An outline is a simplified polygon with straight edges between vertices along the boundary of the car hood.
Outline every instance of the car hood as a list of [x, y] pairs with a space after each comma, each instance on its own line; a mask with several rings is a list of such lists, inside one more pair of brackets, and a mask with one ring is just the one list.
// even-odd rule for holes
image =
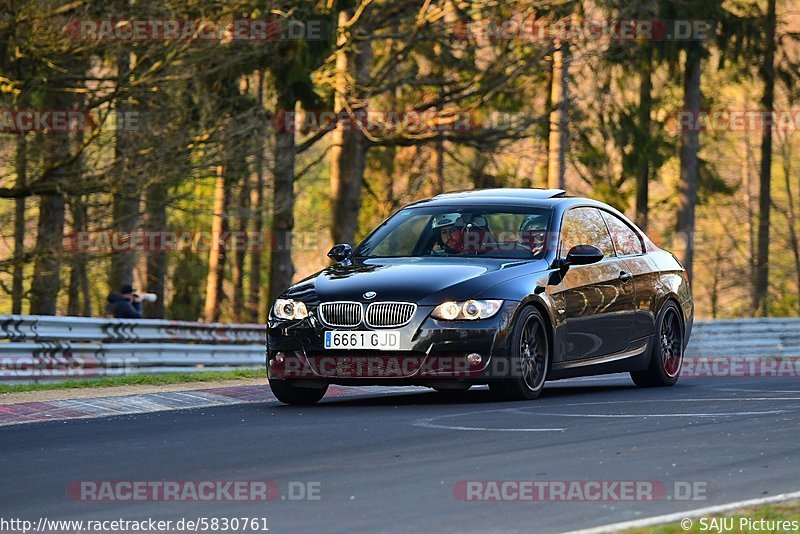
[[491, 287], [511, 278], [546, 269], [546, 262], [503, 259], [475, 258], [378, 258], [364, 260], [347, 265], [337, 264], [323, 270], [293, 287], [287, 292], [287, 296], [308, 299], [311, 292], [321, 302], [340, 300], [365, 301], [364, 292], [375, 291], [375, 301], [409, 301], [424, 305], [435, 305], [445, 300], [475, 298]]

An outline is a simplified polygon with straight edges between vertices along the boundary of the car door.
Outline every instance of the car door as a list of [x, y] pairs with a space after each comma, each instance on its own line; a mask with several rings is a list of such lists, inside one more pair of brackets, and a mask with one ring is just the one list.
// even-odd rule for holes
[[594, 264], [569, 267], [557, 288], [556, 311], [563, 317], [564, 343], [562, 354], [567, 361], [595, 358], [624, 351], [630, 341], [634, 310], [634, 287], [625, 262], [616, 256], [612, 240], [600, 211], [592, 207], [575, 207], [564, 213], [561, 229], [559, 256], [565, 258], [570, 248], [579, 244], [594, 245], [605, 253], [603, 260]]
[[635, 298], [634, 299], [634, 311], [635, 317], [631, 335], [632, 342], [654, 334], [655, 318], [651, 310], [654, 308], [653, 303], [658, 293], [658, 280], [657, 267], [653, 259], [647, 255], [642, 237], [629, 223], [616, 215], [607, 211], [601, 210], [603, 216], [612, 238], [617, 257], [622, 259], [633, 277]]

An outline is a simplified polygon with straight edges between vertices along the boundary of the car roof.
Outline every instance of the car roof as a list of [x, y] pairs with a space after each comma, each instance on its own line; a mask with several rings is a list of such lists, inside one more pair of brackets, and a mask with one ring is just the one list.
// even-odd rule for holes
[[408, 205], [407, 207], [422, 207], [480, 205], [494, 205], [527, 206], [553, 209], [558, 216], [573, 207], [592, 207], [599, 208], [612, 213], [621, 218], [641, 235], [647, 236], [638, 226], [621, 212], [608, 204], [589, 198], [568, 196], [565, 191], [560, 189], [520, 188], [493, 188], [461, 191], [444, 193], [431, 198], [418, 201]]
[[548, 207], [558, 204], [572, 204], [580, 202], [595, 203], [591, 200], [565, 196], [566, 192], [561, 189], [514, 188], [494, 188], [460, 191], [444, 193], [431, 198], [415, 202], [410, 206], [442, 206], [472, 204], [484, 205], [489, 204]]
[[467, 190], [445, 193], [435, 196], [432, 200], [465, 199], [474, 199], [478, 198], [485, 199], [506, 199], [517, 200], [521, 199], [535, 200], [565, 197], [566, 191], [561, 189], [516, 188], [493, 188], [491, 189], [485, 189]]
[[427, 207], [477, 205], [490, 205], [525, 206], [554, 209], [557, 213], [562, 213], [572, 207], [584, 206], [601, 208], [623, 218], [628, 223], [636, 228], [636, 226], [620, 212], [608, 204], [589, 198], [568, 196], [565, 191], [560, 189], [518, 188], [493, 188], [461, 191], [444, 193], [431, 198], [418, 201], [408, 205], [407, 207]]

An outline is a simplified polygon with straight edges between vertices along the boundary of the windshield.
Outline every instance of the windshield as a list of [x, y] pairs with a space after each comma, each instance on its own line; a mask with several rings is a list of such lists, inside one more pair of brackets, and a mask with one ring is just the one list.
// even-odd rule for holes
[[389, 219], [362, 242], [355, 252], [355, 257], [402, 257], [477, 256], [495, 258], [539, 259], [545, 252], [545, 241], [550, 222], [550, 210], [541, 208], [501, 206], [479, 206], [455, 208], [451, 206], [435, 207], [414, 207], [403, 209]]

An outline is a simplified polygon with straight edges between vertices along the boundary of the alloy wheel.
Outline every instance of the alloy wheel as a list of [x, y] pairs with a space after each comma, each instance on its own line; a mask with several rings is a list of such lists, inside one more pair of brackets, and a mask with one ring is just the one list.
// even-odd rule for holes
[[545, 377], [546, 353], [546, 341], [542, 338], [545, 334], [543, 326], [538, 316], [532, 315], [527, 320], [522, 330], [519, 348], [519, 355], [522, 377], [525, 384], [530, 390], [534, 391], [541, 387]]
[[682, 335], [680, 321], [674, 309], [669, 309], [663, 319], [660, 342], [661, 346], [661, 354], [662, 364], [665, 372], [669, 377], [673, 377], [677, 376], [681, 368], [683, 353], [683, 348]]

